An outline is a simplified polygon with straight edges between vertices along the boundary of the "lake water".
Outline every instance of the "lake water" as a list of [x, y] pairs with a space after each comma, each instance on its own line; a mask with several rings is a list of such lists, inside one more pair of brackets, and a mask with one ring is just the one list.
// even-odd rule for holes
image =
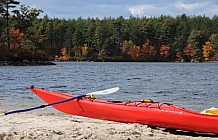
[[[57, 65], [47, 66], [0, 66], [0, 109], [12, 110], [26, 108], [42, 104], [44, 104], [44, 102], [27, 89], [32, 85], [51, 90], [60, 91], [68, 93], [81, 94], [92, 92], [105, 89], [119, 86], [120, 90], [114, 94], [97, 97], [109, 100], [135, 101], [143, 99], [151, 99], [155, 101], [171, 103], [175, 105], [197, 111], [201, 111], [211, 107], [218, 107], [218, 63], [160, 63], [116, 62], [58, 62]], [[51, 107], [43, 111], [54, 111]]]

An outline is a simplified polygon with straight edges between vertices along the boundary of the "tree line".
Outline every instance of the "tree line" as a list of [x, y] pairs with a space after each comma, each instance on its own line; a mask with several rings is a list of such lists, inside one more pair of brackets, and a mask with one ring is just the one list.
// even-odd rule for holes
[[[19, 10], [12, 10], [20, 3], [13, 0], [0, 0], [0, 61], [18, 61], [27, 60], [31, 61], [36, 60], [72, 60], [107, 61], [141, 61], [145, 62], [156, 61], [184, 61], [188, 62], [193, 61], [218, 61], [218, 15], [211, 18], [204, 16], [188, 16], [184, 14], [173, 17], [163, 15], [159, 17], [142, 17], [142, 18], [130, 16], [128, 19], [121, 16], [116, 18], [106, 17], [102, 19], [96, 18], [89, 18], [85, 19], [81, 17], [74, 19], [49, 18], [47, 15], [42, 18], [37, 18], [43, 11], [27, 6], [21, 5]], [[10, 8], [12, 12], [8, 12]]]

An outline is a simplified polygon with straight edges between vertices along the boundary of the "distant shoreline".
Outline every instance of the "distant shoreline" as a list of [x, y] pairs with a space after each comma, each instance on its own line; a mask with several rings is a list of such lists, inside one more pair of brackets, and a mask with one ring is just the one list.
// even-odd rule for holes
[[[58, 65], [54, 62], [143, 62], [144, 61], [84, 61], [79, 60], [75, 61], [56, 61], [52, 62], [54, 61], [18, 61], [14, 62], [10, 61], [0, 61], [0, 66], [36, 66], [51, 65]], [[182, 62], [176, 61], [173, 63], [218, 63], [218, 61], [214, 61], [202, 62]], [[172, 63], [171, 61], [170, 63]]]
[[56, 64], [50, 61], [19, 61], [15, 62], [9, 61], [10, 62], [6, 61], [0, 61], [0, 66], [36, 66], [51, 65], [56, 65]]

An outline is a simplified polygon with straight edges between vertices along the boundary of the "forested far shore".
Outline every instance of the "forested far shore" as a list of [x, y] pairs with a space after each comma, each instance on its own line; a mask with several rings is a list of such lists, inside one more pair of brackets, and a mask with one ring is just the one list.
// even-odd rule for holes
[[[121, 16], [116, 18], [106, 17], [102, 19], [96, 18], [85, 18], [79, 17], [76, 19], [71, 19], [49, 18], [47, 15], [42, 18], [37, 17], [44, 11], [24, 5], [21, 5], [19, 10], [15, 10], [7, 14], [7, 8], [12, 9], [21, 3], [17, 3], [13, 0], [3, 0], [0, 4], [0, 61], [31, 61], [46, 61], [50, 60], [63, 61], [77, 60], [84, 61], [129, 61], [152, 62], [170, 62], [174, 61], [187, 62], [218, 61], [218, 16], [216, 15], [211, 18], [204, 16], [189, 16], [185, 14], [174, 17], [163, 15], [159, 17], [133, 17], [125, 18]], [[16, 3], [4, 3], [4, 1], [11, 1]]]

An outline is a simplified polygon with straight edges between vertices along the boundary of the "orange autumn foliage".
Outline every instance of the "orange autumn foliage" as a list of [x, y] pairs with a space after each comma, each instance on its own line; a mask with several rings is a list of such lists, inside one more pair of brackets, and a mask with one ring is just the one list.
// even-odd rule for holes
[[150, 44], [149, 40], [146, 40], [148, 41], [144, 44], [143, 45], [140, 51], [141, 58], [147, 60], [152, 59], [152, 57], [154, 57], [157, 53], [156, 49], [155, 48], [155, 47]]
[[21, 45], [24, 39], [24, 33], [21, 32], [20, 29], [16, 28], [11, 28], [9, 32], [10, 40], [10, 48], [16, 48], [21, 47]]
[[61, 49], [62, 57], [63, 62], [64, 61], [68, 61], [69, 59], [69, 55], [68, 55], [66, 47], [65, 47]]
[[135, 45], [131, 47], [130, 48], [128, 53], [132, 59], [137, 60], [139, 58], [140, 50], [140, 46], [137, 46]]
[[63, 49], [62, 47], [60, 54], [61, 54], [60, 58], [57, 54], [55, 57], [55, 60], [58, 61], [69, 61], [70, 58], [67, 52], [67, 50], [65, 46]]
[[169, 57], [170, 53], [170, 47], [165, 45], [162, 45], [160, 49], [160, 55], [165, 58]]

